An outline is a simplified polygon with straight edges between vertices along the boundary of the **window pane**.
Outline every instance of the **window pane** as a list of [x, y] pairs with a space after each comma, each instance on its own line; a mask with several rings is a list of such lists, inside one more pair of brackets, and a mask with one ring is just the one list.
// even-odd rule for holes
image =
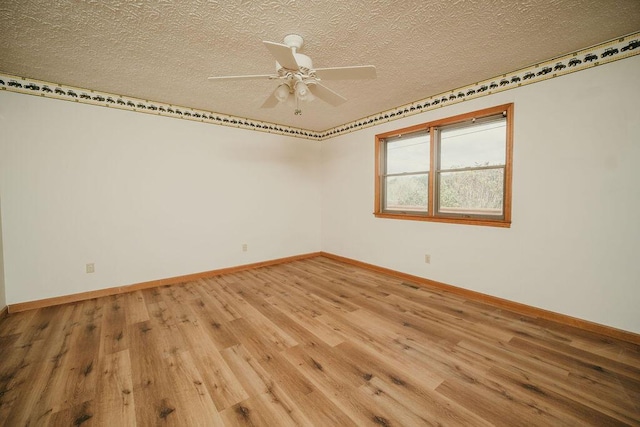
[[492, 169], [452, 172], [441, 172], [439, 178], [439, 213], [445, 213], [465, 214], [472, 215], [490, 215], [503, 216], [503, 210], [504, 168]]
[[428, 174], [417, 174], [419, 175], [394, 176], [385, 178], [385, 210], [420, 211], [426, 212], [428, 208]]
[[430, 151], [429, 147], [430, 141], [428, 133], [423, 132], [419, 133], [407, 135], [400, 138], [389, 140], [386, 144], [386, 174], [390, 174], [410, 172], [428, 171], [430, 166]]
[[506, 119], [462, 127], [442, 128], [440, 132], [440, 170], [493, 165], [504, 165], [506, 154]]

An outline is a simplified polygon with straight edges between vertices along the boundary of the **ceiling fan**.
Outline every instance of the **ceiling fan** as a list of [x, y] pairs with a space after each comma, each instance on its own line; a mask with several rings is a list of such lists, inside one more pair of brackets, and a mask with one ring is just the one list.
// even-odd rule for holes
[[294, 114], [302, 114], [298, 106], [298, 101], [309, 101], [318, 98], [334, 106], [337, 106], [347, 101], [344, 97], [333, 91], [319, 82], [326, 80], [371, 79], [376, 78], [376, 69], [373, 65], [324, 68], [314, 68], [311, 58], [298, 52], [303, 44], [303, 38], [295, 33], [284, 37], [284, 44], [266, 41], [262, 42], [276, 60], [276, 73], [270, 74], [208, 77], [209, 80], [231, 80], [264, 79], [277, 80], [281, 82], [262, 105], [261, 108], [273, 108], [280, 102], [295, 103], [296, 109]]

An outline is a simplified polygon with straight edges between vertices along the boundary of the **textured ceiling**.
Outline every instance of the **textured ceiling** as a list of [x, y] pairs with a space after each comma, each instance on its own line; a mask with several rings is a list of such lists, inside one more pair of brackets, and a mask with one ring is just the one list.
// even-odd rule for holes
[[[72, 86], [140, 98], [317, 131], [321, 131], [404, 104], [499, 75], [640, 30], [640, 0], [524, 0], [318, 1], [275, 0], [258, 2], [250, 1], [91, 0], [87, 1], [0, 0], [0, 72]], [[337, 108], [317, 100], [302, 105], [303, 115], [294, 115], [293, 108], [281, 104], [271, 110], [259, 108], [276, 86], [274, 81], [207, 81], [207, 76], [273, 73], [274, 62], [261, 40], [280, 42], [289, 33], [301, 34], [306, 41], [301, 51], [312, 58], [316, 67], [376, 65], [377, 80], [347, 81], [328, 81], [324, 84], [349, 99]]]

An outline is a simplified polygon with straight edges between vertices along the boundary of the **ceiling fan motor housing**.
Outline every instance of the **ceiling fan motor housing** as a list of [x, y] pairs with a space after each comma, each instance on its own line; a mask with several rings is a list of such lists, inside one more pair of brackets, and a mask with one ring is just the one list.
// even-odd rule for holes
[[[300, 35], [295, 34], [291, 34], [284, 37], [284, 44], [290, 47], [300, 70], [306, 73], [313, 69], [313, 64], [311, 58], [305, 55], [297, 52], [302, 46], [304, 41]], [[276, 72], [280, 72], [283, 67], [276, 61]], [[298, 69], [293, 70], [287, 70], [297, 72]]]
[[302, 36], [295, 34], [290, 34], [284, 37], [284, 44], [297, 50], [299, 50], [302, 46], [304, 42], [304, 40]]

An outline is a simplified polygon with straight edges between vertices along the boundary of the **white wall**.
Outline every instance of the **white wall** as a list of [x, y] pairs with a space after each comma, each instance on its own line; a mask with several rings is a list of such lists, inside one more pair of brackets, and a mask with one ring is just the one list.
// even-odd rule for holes
[[[232, 128], [47, 99], [0, 91], [0, 192], [6, 292], [6, 302], [10, 304], [164, 278], [318, 251], [320, 247], [320, 143], [311, 141]], [[85, 274], [85, 263], [95, 263], [96, 273]], [[248, 252], [242, 252], [242, 243], [248, 243]]]
[[4, 262], [3, 250], [2, 227], [1, 207], [2, 203], [0, 197], [0, 311], [6, 307], [6, 299], [4, 273]]
[[[323, 143], [322, 247], [324, 251], [499, 297], [634, 332], [640, 333], [640, 129], [640, 110], [638, 106], [640, 57], [636, 56], [604, 66], [465, 102], [349, 134]], [[508, 229], [374, 218], [374, 134], [500, 104], [515, 102], [514, 158], [512, 228]], [[424, 256], [431, 254], [431, 264], [424, 264]]]

